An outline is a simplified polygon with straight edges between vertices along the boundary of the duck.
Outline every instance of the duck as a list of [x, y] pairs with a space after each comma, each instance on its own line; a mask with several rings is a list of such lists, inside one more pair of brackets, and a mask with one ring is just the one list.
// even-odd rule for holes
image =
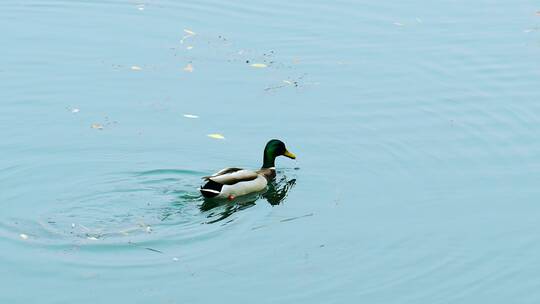
[[231, 201], [238, 197], [264, 191], [267, 187], [268, 183], [276, 176], [275, 159], [280, 156], [284, 156], [292, 159], [296, 159], [296, 155], [289, 151], [281, 140], [273, 139], [266, 144], [263, 154], [263, 166], [257, 171], [234, 167], [225, 168], [209, 176], [202, 177], [206, 183], [199, 189], [204, 198], [209, 199], [227, 199]]

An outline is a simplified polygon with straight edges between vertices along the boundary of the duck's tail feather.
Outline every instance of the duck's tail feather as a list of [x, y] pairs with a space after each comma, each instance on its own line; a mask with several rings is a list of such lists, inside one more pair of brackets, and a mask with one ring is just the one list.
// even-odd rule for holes
[[220, 194], [223, 184], [218, 183], [212, 180], [208, 180], [208, 182], [200, 188], [200, 191], [202, 195], [206, 198], [211, 198], [215, 197]]

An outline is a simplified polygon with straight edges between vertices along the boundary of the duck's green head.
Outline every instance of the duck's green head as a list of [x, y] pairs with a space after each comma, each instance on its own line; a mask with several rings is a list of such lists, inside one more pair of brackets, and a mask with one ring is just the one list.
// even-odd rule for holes
[[282, 141], [275, 139], [271, 139], [266, 145], [264, 152], [263, 164], [262, 168], [268, 168], [275, 167], [275, 158], [279, 156], [285, 156], [294, 160], [296, 157], [294, 154], [288, 151], [285, 145]]

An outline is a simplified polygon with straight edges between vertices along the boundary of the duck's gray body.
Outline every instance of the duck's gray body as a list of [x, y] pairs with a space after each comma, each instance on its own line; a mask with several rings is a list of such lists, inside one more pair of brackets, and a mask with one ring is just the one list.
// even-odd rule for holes
[[248, 170], [239, 168], [226, 168], [204, 178], [208, 182], [200, 188], [202, 195], [207, 198], [215, 198], [222, 199], [241, 196], [251, 193], [264, 191], [267, 187], [268, 181], [272, 179], [275, 175], [275, 168], [262, 169], [257, 171]]

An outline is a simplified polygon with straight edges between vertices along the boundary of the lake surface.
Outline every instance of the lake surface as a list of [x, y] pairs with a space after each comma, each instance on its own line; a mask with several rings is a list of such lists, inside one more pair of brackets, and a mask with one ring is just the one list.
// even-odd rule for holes
[[[531, 1], [329, 1], [157, 1], [5, 0], [0, 11], [1, 40], [0, 59], [0, 184], [0, 303], [477, 303], [539, 303], [540, 299], [540, 81], [540, 5]], [[197, 190], [202, 177], [227, 166], [261, 167], [263, 145], [271, 138], [281, 138], [298, 157], [296, 161], [280, 157], [276, 182], [266, 197], [210, 207], [204, 203]]]

